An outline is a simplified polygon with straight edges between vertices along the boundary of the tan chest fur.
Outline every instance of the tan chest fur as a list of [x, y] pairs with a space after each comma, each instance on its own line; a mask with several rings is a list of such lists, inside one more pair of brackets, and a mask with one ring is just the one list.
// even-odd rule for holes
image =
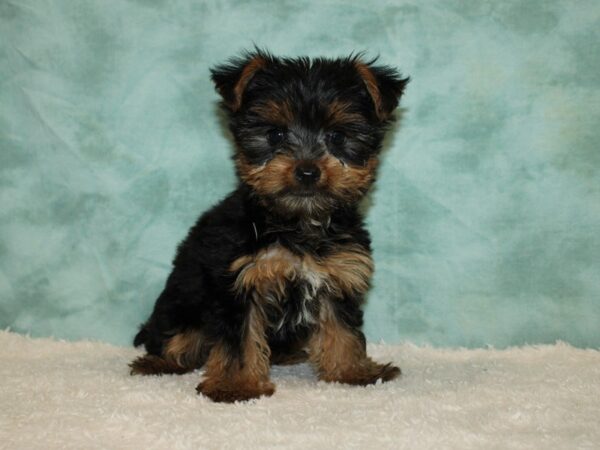
[[325, 291], [331, 296], [340, 297], [345, 294], [350, 295], [362, 294], [368, 289], [369, 281], [373, 271], [373, 263], [368, 251], [357, 245], [340, 246], [334, 251], [321, 258], [310, 255], [296, 255], [284, 247], [278, 244], [274, 244], [254, 254], [242, 256], [234, 261], [230, 267], [230, 271], [238, 273], [235, 282], [235, 289], [239, 291], [254, 291], [260, 296], [276, 296], [279, 300], [283, 299], [287, 285], [294, 282], [303, 282], [310, 286], [313, 295], [320, 291]]

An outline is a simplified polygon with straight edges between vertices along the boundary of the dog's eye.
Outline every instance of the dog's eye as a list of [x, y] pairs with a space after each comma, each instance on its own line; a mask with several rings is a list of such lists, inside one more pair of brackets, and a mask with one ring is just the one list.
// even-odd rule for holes
[[340, 146], [344, 144], [346, 140], [346, 136], [342, 132], [338, 131], [332, 131], [327, 135], [328, 140], [332, 145], [336, 146]]
[[279, 129], [272, 129], [267, 132], [267, 138], [269, 145], [274, 146], [278, 145], [278, 144], [282, 143], [285, 137], [285, 133], [283, 130]]

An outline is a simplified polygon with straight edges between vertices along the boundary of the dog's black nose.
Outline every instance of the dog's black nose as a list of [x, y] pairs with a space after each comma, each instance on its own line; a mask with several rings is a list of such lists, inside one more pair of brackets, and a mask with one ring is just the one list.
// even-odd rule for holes
[[302, 162], [297, 165], [295, 172], [295, 176], [298, 181], [303, 185], [308, 186], [316, 183], [320, 179], [321, 172], [317, 166], [312, 163], [308, 162]]

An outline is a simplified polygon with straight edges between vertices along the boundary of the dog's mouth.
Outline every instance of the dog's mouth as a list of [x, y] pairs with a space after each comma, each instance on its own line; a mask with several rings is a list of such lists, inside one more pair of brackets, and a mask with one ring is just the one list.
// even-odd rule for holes
[[269, 203], [282, 214], [286, 216], [293, 216], [318, 217], [331, 211], [336, 205], [335, 199], [326, 193], [317, 189], [291, 189], [274, 196], [269, 196]]
[[296, 191], [290, 192], [287, 194], [293, 197], [306, 198], [310, 198], [319, 195], [319, 192], [318, 192], [314, 190], [299, 190], [301, 191]]
[[289, 187], [279, 193], [283, 197], [295, 198], [302, 199], [306, 199], [317, 198], [322, 196], [326, 196], [326, 192], [319, 188], [315, 186], [308, 187], [296, 186], [292, 186], [294, 187]]

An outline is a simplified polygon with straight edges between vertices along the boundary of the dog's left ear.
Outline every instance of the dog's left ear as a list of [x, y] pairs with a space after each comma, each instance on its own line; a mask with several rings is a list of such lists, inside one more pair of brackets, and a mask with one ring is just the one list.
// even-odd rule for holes
[[235, 112], [241, 108], [244, 92], [249, 83], [258, 71], [266, 67], [269, 55], [258, 50], [251, 53], [247, 53], [240, 58], [232, 59], [228, 63], [211, 68], [211, 77], [217, 90], [223, 99], [224, 104], [230, 111]]
[[399, 101], [410, 78], [402, 78], [396, 69], [386, 66], [374, 66], [373, 63], [367, 63], [360, 61], [356, 61], [355, 64], [357, 70], [365, 85], [367, 90], [373, 101], [375, 108], [375, 112], [379, 120], [384, 121], [388, 120], [398, 105]]

